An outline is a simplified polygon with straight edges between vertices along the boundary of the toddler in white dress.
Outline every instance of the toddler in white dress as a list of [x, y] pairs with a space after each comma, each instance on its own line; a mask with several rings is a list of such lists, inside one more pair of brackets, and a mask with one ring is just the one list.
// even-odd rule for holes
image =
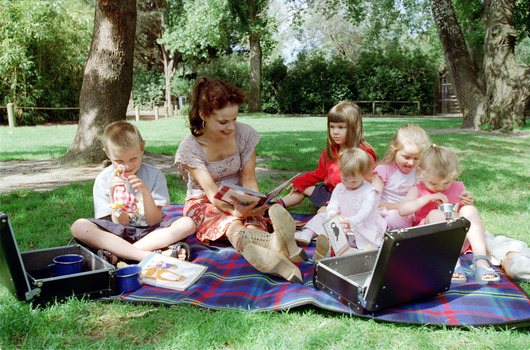
[[329, 253], [329, 241], [326, 237], [322, 223], [337, 214], [347, 237], [348, 243], [351, 248], [363, 249], [378, 248], [381, 244], [387, 225], [378, 209], [380, 197], [380, 192], [365, 179], [372, 180], [372, 165], [369, 155], [363, 150], [356, 148], [352, 148], [345, 151], [340, 157], [341, 183], [337, 185], [333, 192], [326, 212], [315, 215], [304, 227], [302, 231], [295, 234], [299, 241], [310, 240], [317, 237], [317, 251], [314, 257], [319, 258]]

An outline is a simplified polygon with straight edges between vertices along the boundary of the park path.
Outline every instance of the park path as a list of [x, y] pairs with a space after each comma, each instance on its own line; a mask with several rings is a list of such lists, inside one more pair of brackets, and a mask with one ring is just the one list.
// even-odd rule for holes
[[[56, 159], [40, 159], [36, 160], [17, 160], [0, 162], [0, 193], [4, 194], [19, 189], [24, 189], [34, 191], [47, 191], [76, 182], [81, 183], [94, 180], [98, 173], [102, 171], [104, 167], [103, 164], [96, 166], [66, 166], [62, 164]], [[173, 166], [174, 156], [170, 155], [146, 153], [143, 158], [144, 162], [154, 166], [161, 170], [165, 174], [176, 173], [176, 169]], [[284, 173], [290, 174], [293, 172], [266, 168], [258, 165], [265, 159], [258, 157], [257, 161], [256, 174], [258, 178]]]

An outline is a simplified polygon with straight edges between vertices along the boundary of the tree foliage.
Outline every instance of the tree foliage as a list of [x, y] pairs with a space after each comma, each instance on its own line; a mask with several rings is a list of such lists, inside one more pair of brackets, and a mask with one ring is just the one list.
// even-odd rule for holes
[[[90, 24], [85, 21], [83, 17], [67, 11], [64, 3], [50, 0], [39, 1], [23, 0], [0, 0], [0, 78], [0, 104], [4, 105], [11, 102], [24, 107], [76, 107], [81, 85], [83, 64], [86, 58], [90, 41], [88, 33]], [[77, 111], [68, 114], [45, 111], [33, 111], [29, 109], [23, 109], [21, 114], [17, 116], [17, 124], [31, 124], [76, 118]]]
[[173, 53], [177, 51], [181, 52], [185, 61], [190, 61], [199, 58], [208, 58], [216, 55], [218, 52], [229, 49], [234, 34], [233, 27], [234, 22], [227, 9], [227, 4], [226, 0], [214, 1], [204, 0], [184, 1], [183, 11], [179, 14], [175, 13], [168, 15], [169, 20], [163, 35], [157, 42], [163, 44]]

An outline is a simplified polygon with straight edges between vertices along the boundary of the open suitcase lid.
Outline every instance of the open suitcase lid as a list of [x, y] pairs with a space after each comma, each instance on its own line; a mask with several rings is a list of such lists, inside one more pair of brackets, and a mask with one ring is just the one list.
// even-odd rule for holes
[[364, 294], [363, 307], [367, 310], [376, 310], [422, 298], [446, 291], [450, 288], [452, 274], [461, 251], [470, 223], [464, 217], [447, 221], [404, 229], [387, 231], [382, 245], [379, 251], [371, 277], [366, 281], [368, 286]]
[[40, 292], [40, 288], [31, 289], [27, 274], [15, 239], [13, 230], [8, 217], [6, 214], [0, 212], [0, 282], [6, 286], [18, 299], [27, 301], [33, 299], [36, 294], [37, 296]]

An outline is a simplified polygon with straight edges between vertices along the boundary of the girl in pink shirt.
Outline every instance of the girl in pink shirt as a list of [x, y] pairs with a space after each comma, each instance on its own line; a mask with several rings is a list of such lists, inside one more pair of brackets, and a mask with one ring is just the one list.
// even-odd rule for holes
[[[445, 221], [445, 214], [438, 208], [438, 204], [443, 203], [459, 204], [459, 213], [454, 213], [454, 217], [463, 216], [471, 223], [462, 252], [471, 248], [474, 255], [473, 262], [470, 269], [477, 282], [486, 283], [496, 283], [500, 281], [500, 277], [491, 267], [491, 262], [487, 255], [484, 229], [477, 209], [473, 204], [473, 197], [466, 191], [462, 182], [454, 181], [460, 174], [457, 157], [454, 151], [444, 147], [433, 145], [424, 153], [418, 167], [417, 172], [420, 182], [411, 188], [404, 200], [399, 206], [399, 214], [403, 216], [414, 214], [413, 225], [415, 226], [437, 222]], [[453, 282], [466, 282], [465, 270], [458, 260], [453, 276]]]
[[[369, 154], [373, 166], [375, 163], [377, 156], [371, 145], [365, 141], [361, 116], [359, 107], [355, 103], [345, 102], [341, 102], [330, 109], [327, 120], [328, 130], [327, 148], [321, 153], [317, 169], [300, 176], [293, 180], [290, 186], [292, 189], [291, 193], [276, 202], [286, 207], [290, 207], [299, 204], [305, 197], [309, 197], [312, 203], [316, 205], [319, 213], [326, 211], [326, 207], [331, 197], [331, 194], [337, 184], [341, 182], [341, 177], [338, 162], [343, 152], [349, 148], [361, 148]], [[298, 242], [304, 245], [309, 242]]]
[[379, 164], [374, 169], [374, 179], [372, 183], [381, 193], [380, 207], [382, 215], [386, 221], [389, 229], [398, 229], [412, 226], [412, 215], [401, 216], [398, 212], [399, 204], [405, 197], [411, 187], [416, 184], [416, 174], [415, 170], [419, 159], [422, 153], [428, 148], [431, 143], [428, 135], [423, 129], [415, 125], [408, 124], [399, 128], [393, 138], [386, 154]]

